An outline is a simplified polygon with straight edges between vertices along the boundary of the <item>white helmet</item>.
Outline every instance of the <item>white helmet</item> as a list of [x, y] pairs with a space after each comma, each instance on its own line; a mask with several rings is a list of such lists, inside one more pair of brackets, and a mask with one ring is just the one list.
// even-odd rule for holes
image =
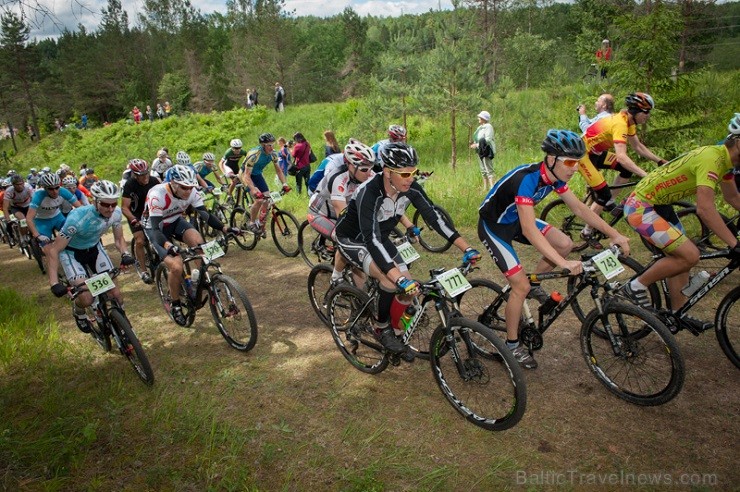
[[91, 186], [90, 191], [94, 198], [101, 200], [118, 200], [120, 194], [118, 186], [112, 182], [107, 180], [101, 180], [96, 182]]
[[189, 155], [184, 151], [181, 150], [177, 152], [176, 157], [176, 161], [177, 165], [184, 166], [189, 166], [191, 163], [191, 159]]
[[197, 186], [198, 184], [194, 171], [189, 167], [179, 165], [175, 165], [169, 172], [169, 176], [170, 181], [176, 183], [180, 185], [192, 187]]
[[42, 168], [42, 172], [47, 173], [49, 173], [51, 171], [50, 167], [47, 166]]
[[363, 143], [357, 141], [351, 142], [344, 148], [344, 157], [347, 162], [356, 165], [354, 166], [368, 165], [372, 166], [375, 161], [375, 155], [372, 149]]
[[164, 149], [158, 150], [157, 157], [161, 159], [163, 158], [166, 158], [168, 154]]
[[241, 140], [237, 138], [231, 140], [230, 145], [233, 148], [239, 148], [243, 147], [243, 144]]
[[39, 187], [46, 189], [46, 188], [50, 188], [60, 186], [61, 180], [57, 173], [47, 173], [39, 179], [38, 183]]
[[215, 161], [215, 157], [213, 153], [209, 152], [207, 152], [203, 154], [202, 159], [204, 161]]
[[740, 137], [740, 113], [735, 113], [728, 126], [729, 133], [727, 138], [736, 138]]
[[78, 183], [74, 176], [66, 176], [62, 181], [62, 185], [66, 188], [70, 190], [76, 190], [77, 188]]

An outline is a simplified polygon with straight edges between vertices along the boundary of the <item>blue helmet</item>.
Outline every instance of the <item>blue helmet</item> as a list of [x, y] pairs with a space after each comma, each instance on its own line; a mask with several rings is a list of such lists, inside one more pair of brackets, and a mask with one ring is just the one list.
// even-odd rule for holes
[[585, 144], [581, 136], [574, 132], [569, 130], [563, 130], [549, 129], [541, 147], [546, 154], [558, 157], [568, 157], [580, 159], [586, 152]]

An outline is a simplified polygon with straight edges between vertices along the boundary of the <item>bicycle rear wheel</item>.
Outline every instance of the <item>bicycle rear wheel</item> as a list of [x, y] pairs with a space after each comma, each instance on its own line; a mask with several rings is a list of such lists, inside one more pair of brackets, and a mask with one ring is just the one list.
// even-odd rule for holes
[[588, 248], [588, 243], [581, 238], [580, 234], [586, 224], [583, 220], [576, 216], [566, 204], [560, 199], [556, 199], [543, 208], [539, 218], [558, 228], [573, 241], [574, 245], [573, 251], [577, 252]]
[[505, 347], [505, 343], [490, 330], [479, 323], [459, 316], [449, 319], [449, 327], [440, 326], [433, 334], [430, 347], [430, 361], [433, 374], [440, 389], [450, 404], [471, 423], [487, 430], [498, 431], [511, 428], [520, 421], [526, 409], [526, 386], [522, 371], [510, 350]]
[[318, 317], [327, 327], [331, 328], [327, 313], [327, 304], [329, 292], [331, 291], [331, 278], [333, 271], [333, 266], [323, 263], [319, 263], [313, 267], [309, 274], [307, 282], [308, 294], [311, 305]]
[[295, 257], [299, 255], [298, 232], [300, 227], [296, 218], [289, 212], [282, 210], [275, 213], [271, 222], [271, 231], [272, 237], [279, 251], [287, 257]]
[[740, 346], [740, 302], [740, 287], [737, 287], [728, 293], [720, 303], [715, 320], [715, 333], [720, 346], [727, 357], [736, 367], [740, 369], [740, 359], [737, 351]]
[[[434, 228], [431, 227], [421, 215], [418, 209], [416, 210], [412, 220], [414, 226], [425, 229], [424, 233], [421, 234], [418, 239], [422, 247], [431, 252], [443, 252], [447, 250], [451, 247], [452, 243], [444, 237], [439, 235]], [[438, 205], [434, 205], [434, 209], [440, 214], [453, 226], [453, 221], [451, 217], [444, 208]]]
[[[647, 311], [631, 304], [613, 301], [605, 305], [603, 315], [594, 310], [587, 317], [582, 326], [580, 339], [583, 356], [589, 369], [606, 388], [621, 399], [637, 405], [652, 406], [663, 404], [674, 398], [681, 390], [685, 375], [683, 359], [677, 343], [669, 331], [659, 319]], [[605, 334], [607, 325], [614, 336], [614, 344]]]
[[229, 221], [230, 227], [236, 227], [243, 231], [243, 236], [234, 236], [235, 241], [239, 247], [245, 250], [250, 250], [254, 249], [258, 241], [257, 237], [249, 228], [250, 216], [243, 207], [235, 207], [232, 212]]
[[361, 290], [345, 283], [334, 288], [329, 295], [328, 304], [328, 315], [332, 337], [343, 356], [357, 369], [365, 373], [376, 374], [385, 370], [389, 363], [389, 356], [387, 352], [372, 334], [373, 328], [372, 304], [367, 295]]
[[122, 354], [131, 364], [134, 370], [139, 377], [145, 384], [150, 385], [154, 384], [154, 375], [147, 357], [129, 321], [123, 312], [114, 307], [109, 313], [112, 330], [117, 333], [121, 343], [120, 349]]
[[210, 297], [210, 306], [212, 315], [220, 332], [229, 345], [236, 350], [246, 352], [252, 349], [256, 343], [258, 330], [254, 311], [243, 288], [233, 279], [223, 274], [216, 274], [211, 279], [211, 284], [209, 289]]
[[333, 259], [333, 254], [326, 248], [326, 243], [333, 243], [332, 239], [325, 239], [324, 243], [321, 243], [322, 235], [311, 226], [308, 221], [304, 221], [301, 225], [298, 231], [298, 243], [300, 254], [303, 259], [310, 268], [319, 263], [331, 263]]

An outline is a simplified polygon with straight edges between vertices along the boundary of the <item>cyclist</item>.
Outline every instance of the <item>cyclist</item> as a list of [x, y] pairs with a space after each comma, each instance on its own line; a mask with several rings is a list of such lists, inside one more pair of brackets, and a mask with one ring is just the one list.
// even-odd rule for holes
[[152, 162], [151, 171], [151, 175], [162, 180], [167, 170], [173, 166], [173, 162], [169, 159], [167, 150], [163, 148], [158, 151], [157, 156]]
[[532, 244], [543, 256], [534, 270], [539, 273], [550, 270], [556, 266], [570, 270], [575, 275], [582, 271], [581, 262], [566, 259], [573, 247], [573, 243], [568, 236], [535, 216], [534, 206], [554, 190], [575, 214], [610, 238], [612, 244], [618, 244], [625, 254], [629, 254], [628, 240], [605, 222], [578, 199], [566, 184], [577, 171], [579, 161], [586, 152], [584, 141], [578, 134], [567, 130], [549, 130], [541, 146], [546, 156], [540, 162], [518, 166], [502, 177], [489, 192], [479, 208], [478, 236], [512, 287], [505, 309], [507, 334], [507, 344], [521, 365], [528, 369], [536, 369], [537, 363], [529, 353], [527, 347], [519, 343], [518, 334], [519, 323], [525, 298], [529, 296], [543, 302], [549, 297], [540, 286], [535, 286], [530, 294], [530, 283], [523, 269], [512, 243]]
[[[87, 196], [80, 188], [85, 189], [79, 186], [78, 181], [74, 176], [66, 176], [62, 181], [62, 186], [75, 195], [80, 204], [79, 206], [85, 206], [90, 204]], [[74, 207], [68, 202], [64, 201], [61, 205], [62, 214], [66, 217]]]
[[[112, 228], [116, 248], [121, 253], [121, 266], [132, 265], [135, 261], [128, 253], [121, 225], [121, 210], [117, 206], [120, 190], [112, 181], [100, 180], [92, 185], [90, 190], [93, 196], [93, 204], [73, 209], [68, 216], [56, 240], [49, 245], [46, 252], [48, 264], [47, 270], [52, 293], [59, 298], [68, 293], [67, 287], [59, 282], [57, 269], [60, 262], [68, 281], [73, 286], [83, 284], [87, 277], [86, 267], [93, 275], [111, 270], [113, 265], [101, 242], [101, 238], [108, 228]], [[79, 329], [87, 334], [92, 330], [84, 309], [92, 304], [93, 298], [89, 292], [84, 292], [76, 298], [73, 304], [74, 317]], [[115, 286], [110, 293], [122, 304], [121, 291]]]
[[[17, 174], [13, 174], [10, 178], [11, 186], [6, 189], [3, 200], [3, 210], [6, 220], [10, 220], [14, 217], [19, 221], [25, 219], [29, 208], [34, 191], [32, 187], [27, 183], [21, 175]], [[25, 235], [28, 230], [25, 226], [20, 229], [21, 235], [19, 241], [22, 245], [25, 240]]]
[[[740, 195], [736, 186], [734, 172], [740, 171], [740, 113], [736, 113], [728, 125], [729, 133], [724, 144], [700, 147], [675, 159], [659, 169], [653, 171], [637, 185], [634, 192], [626, 199], [624, 212], [626, 220], [635, 231], [665, 253], [663, 257], [631, 282], [625, 285], [624, 292], [635, 302], [646, 307], [651, 306], [646, 288], [657, 281], [667, 278], [671, 297], [671, 305], [677, 310], [685, 304], [686, 298], [680, 291], [688, 282], [690, 269], [698, 263], [700, 252], [694, 243], [689, 240], [671, 204], [685, 197], [696, 196], [697, 215], [715, 234], [731, 248], [733, 255], [740, 256], [740, 244], [735, 236], [724, 223], [715, 205], [715, 190], [719, 187], [726, 202], [740, 211]], [[686, 315], [682, 320], [699, 330], [708, 329], [711, 325]]]
[[[209, 188], [206, 182], [197, 172], [194, 165], [192, 164], [190, 156], [185, 151], [179, 150], [176, 155], [176, 165], [187, 167], [191, 169], [195, 174], [196, 179], [200, 187], [205, 189]], [[169, 182], [172, 167], [165, 172], [164, 182]]]
[[[95, 170], [92, 168], [87, 168], [85, 176], [79, 177], [79, 184], [85, 188], [89, 190], [95, 182], [99, 181], [99, 177], [95, 174]], [[70, 171], [69, 175], [74, 176]]]
[[26, 180], [31, 186], [35, 188], [37, 185], [40, 176], [36, 168], [31, 168], [29, 173], [26, 178]]
[[227, 193], [227, 203], [233, 204], [233, 190], [237, 183], [239, 172], [239, 163], [243, 157], [246, 157], [247, 153], [243, 148], [243, 144], [241, 140], [237, 138], [231, 140], [229, 148], [219, 162], [219, 167], [224, 177], [230, 180], [229, 187]]
[[406, 142], [407, 136], [407, 131], [405, 127], [401, 125], [393, 124], [389, 126], [388, 131], [389, 138], [384, 140], [379, 141], [372, 146], [372, 149], [376, 156], [376, 164], [373, 170], [377, 173], [381, 173], [383, 165], [380, 153], [385, 146], [392, 143]]
[[[349, 200], [358, 186], [375, 175], [372, 169], [375, 162], [375, 156], [371, 148], [352, 138], [345, 148], [343, 154], [334, 154], [329, 157], [340, 156], [341, 165], [329, 166], [328, 172], [320, 182], [309, 203], [307, 218], [312, 227], [325, 238], [331, 237], [338, 218], [346, 207]], [[337, 255], [335, 262], [335, 271], [340, 272], [337, 278], [341, 278], [341, 273], [346, 265], [341, 255]]]
[[74, 208], [79, 207], [81, 204], [74, 194], [65, 188], [61, 188], [61, 182], [57, 173], [48, 173], [38, 180], [41, 189], [35, 191], [26, 216], [29, 230], [33, 238], [41, 247], [45, 251], [54, 231], [59, 231], [65, 222], [65, 217], [62, 213], [62, 203], [66, 202]]
[[288, 192], [292, 189], [287, 183], [286, 179], [278, 163], [277, 154], [274, 149], [275, 137], [270, 133], [262, 133], [258, 139], [259, 145], [250, 149], [247, 153], [246, 157], [242, 166], [242, 173], [240, 177], [242, 181], [249, 189], [255, 201], [251, 208], [251, 217], [252, 223], [249, 228], [256, 234], [261, 233], [261, 225], [258, 219], [260, 212], [266, 208], [267, 203], [263, 198], [265, 193], [269, 193], [269, 188], [262, 174], [264, 169], [269, 163], [273, 164], [277, 175], [282, 185], [283, 192]]
[[177, 323], [182, 325], [186, 323], [180, 302], [180, 286], [184, 264], [179, 254], [179, 248], [173, 243], [173, 238], [183, 242], [193, 248], [205, 242], [199, 232], [182, 215], [190, 206], [206, 220], [209, 226], [227, 233], [241, 234], [238, 228], [229, 228], [208, 212], [203, 203], [201, 195], [193, 190], [198, 184], [193, 169], [176, 164], [170, 172], [170, 182], [159, 184], [150, 189], [147, 195], [144, 215], [148, 215], [144, 227], [151, 244], [168, 269], [168, 284], [171, 297], [170, 314]]
[[[146, 261], [144, 245], [145, 240], [143, 227], [141, 223], [146, 201], [147, 194], [152, 188], [160, 183], [159, 179], [149, 174], [148, 163], [142, 159], [133, 159], [127, 164], [132, 176], [124, 183], [121, 207], [122, 213], [128, 221], [130, 230], [133, 236], [135, 257], [141, 266], [145, 265]], [[148, 272], [141, 268], [140, 279], [147, 284], [152, 284], [152, 279]]]
[[[334, 153], [336, 154], [331, 154], [322, 160], [316, 170], [312, 174], [308, 182], [308, 188], [310, 193], [315, 193], [317, 190], [319, 185], [327, 173], [327, 169], [337, 169], [345, 164], [344, 153]], [[354, 139], [350, 139], [350, 143], [354, 141]]]
[[217, 182], [222, 186], [225, 184], [217, 172], [215, 164], [215, 158], [214, 154], [210, 152], [205, 152], [202, 157], [202, 161], [196, 162], [193, 166], [199, 178], [203, 180], [205, 184], [205, 188], [210, 191], [214, 188], [214, 184], [205, 178], [212, 173]]
[[[596, 121], [587, 128], [583, 136], [588, 154], [581, 159], [579, 170], [589, 186], [594, 190], [595, 202], [590, 208], [599, 215], [604, 207], [613, 207], [613, 202], [609, 188], [599, 169], [611, 169], [619, 171], [619, 176], [615, 179], [614, 184], [625, 184], [634, 173], [643, 178], [647, 173], [636, 164], [627, 154], [628, 143], [638, 155], [662, 165], [667, 161], [657, 156], [638, 139], [636, 132], [636, 125], [646, 123], [655, 105], [652, 97], [648, 93], [636, 92], [628, 95], [625, 100], [626, 109]], [[585, 240], [590, 239], [592, 229], [586, 225], [582, 234]]]
[[417, 173], [418, 158], [415, 150], [403, 142], [385, 145], [381, 151], [383, 172], [366, 181], [358, 189], [337, 223], [335, 233], [338, 246], [344, 256], [356, 267], [380, 281], [376, 335], [383, 346], [393, 353], [399, 354], [407, 361], [413, 360], [414, 356], [396, 336], [389, 322], [392, 303], [400, 301], [394, 298], [397, 292], [407, 296], [418, 294], [419, 283], [409, 277], [408, 268], [390, 239], [389, 235], [408, 206], [412, 203], [430, 225], [441, 235], [454, 243], [464, 253], [463, 262], [477, 261], [481, 254], [471, 247], [445, 218], [436, 212], [431, 201], [414, 178]]

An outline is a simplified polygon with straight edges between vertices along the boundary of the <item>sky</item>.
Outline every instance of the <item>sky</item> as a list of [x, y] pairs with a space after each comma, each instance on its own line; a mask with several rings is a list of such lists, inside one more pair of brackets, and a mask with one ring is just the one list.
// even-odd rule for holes
[[[349, 5], [360, 15], [395, 16], [406, 14], [418, 14], [434, 9], [452, 9], [451, 0], [286, 0], [286, 9], [295, 11], [297, 16], [311, 15], [320, 16], [331, 16], [341, 12]], [[107, 4], [107, 0], [23, 0], [27, 2], [37, 1], [54, 14], [54, 18], [34, 13], [26, 8], [25, 13], [30, 20], [32, 28], [31, 38], [43, 39], [49, 37], [56, 38], [65, 27], [70, 30], [76, 30], [78, 25], [82, 24], [89, 30], [95, 30], [100, 23], [100, 12]], [[225, 0], [191, 0], [195, 7], [205, 13], [210, 13], [215, 11], [226, 12]], [[130, 25], [134, 24], [142, 4], [142, 0], [122, 0], [122, 5], [129, 15]], [[4, 6], [14, 0], [0, 0], [0, 6]]]

